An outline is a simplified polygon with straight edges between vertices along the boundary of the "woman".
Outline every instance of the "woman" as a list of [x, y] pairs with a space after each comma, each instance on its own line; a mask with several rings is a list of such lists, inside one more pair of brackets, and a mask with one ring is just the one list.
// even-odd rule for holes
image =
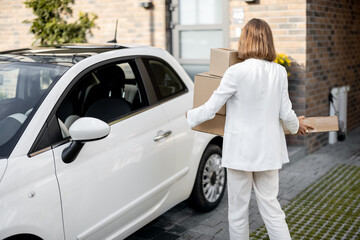
[[302, 122], [303, 116], [298, 118], [292, 108], [288, 93], [287, 73], [284, 67], [273, 62], [276, 56], [271, 29], [265, 21], [258, 19], [252, 19], [245, 26], [240, 37], [238, 47], [238, 57], [244, 61], [232, 66], [226, 71], [218, 88], [204, 105], [186, 112], [189, 125], [193, 127], [214, 117], [216, 112], [226, 103], [226, 120], [223, 143], [222, 165], [227, 168], [228, 186], [229, 223], [230, 239], [242, 240], [249, 238], [248, 210], [252, 186], [255, 192], [259, 210], [264, 221], [270, 238], [274, 240], [291, 239], [285, 217], [277, 198], [279, 183], [279, 171], [284, 163], [289, 162], [284, 133], [280, 120], [282, 120], [286, 127], [294, 134], [305, 135], [311, 127]]

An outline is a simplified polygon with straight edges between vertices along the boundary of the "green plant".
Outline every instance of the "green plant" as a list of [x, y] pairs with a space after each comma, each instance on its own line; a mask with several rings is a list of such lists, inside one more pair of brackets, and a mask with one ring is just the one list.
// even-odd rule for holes
[[80, 12], [79, 17], [74, 23], [68, 23], [65, 19], [72, 16], [72, 10], [68, 5], [74, 3], [74, 0], [26, 0], [24, 3], [27, 8], [31, 8], [36, 17], [32, 20], [25, 20], [24, 23], [30, 24], [31, 22], [30, 32], [35, 35], [35, 39], [40, 41], [40, 45], [45, 46], [68, 43], [83, 43], [87, 42], [86, 37], [87, 34], [92, 34], [91, 29], [95, 28], [95, 21], [98, 17], [94, 14], [91, 14]]

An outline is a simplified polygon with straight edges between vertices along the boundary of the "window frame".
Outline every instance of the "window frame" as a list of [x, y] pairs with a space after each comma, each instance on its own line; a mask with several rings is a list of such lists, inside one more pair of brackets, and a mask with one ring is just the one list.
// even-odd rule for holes
[[[68, 142], [72, 141], [70, 137], [63, 139], [57, 139], [56, 140], [57, 136], [61, 136], [61, 131], [59, 125], [55, 126], [52, 124], [54, 117], [57, 119], [56, 114], [61, 105], [74, 87], [85, 75], [93, 71], [106, 65], [123, 62], [129, 61], [134, 61], [134, 66], [137, 68], [134, 71], [135, 76], [139, 78], [141, 83], [143, 84], [139, 84], [140, 91], [143, 91], [144, 95], [144, 99], [147, 105], [144, 107], [135, 110], [109, 123], [109, 125], [112, 125], [134, 116], [150, 109], [153, 107], [154, 102], [149, 100], [149, 93], [154, 92], [153, 91], [147, 82], [147, 76], [144, 75], [144, 67], [139, 57], [131, 57], [128, 56], [124, 57], [120, 57], [99, 62], [88, 67], [81, 72], [72, 80], [58, 99], [53, 108], [51, 112], [47, 118], [44, 125], [38, 134], [33, 144], [28, 153], [28, 157], [32, 157], [42, 153], [48, 150], [53, 149]], [[38, 147], [40, 142], [48, 141], [50, 146], [44, 146]], [[43, 138], [49, 138], [44, 140]]]

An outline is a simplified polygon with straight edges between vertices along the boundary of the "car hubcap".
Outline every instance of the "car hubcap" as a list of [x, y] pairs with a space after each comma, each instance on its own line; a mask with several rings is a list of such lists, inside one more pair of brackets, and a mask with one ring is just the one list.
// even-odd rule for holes
[[210, 202], [214, 202], [219, 199], [220, 196], [224, 188], [225, 178], [225, 172], [224, 168], [221, 167], [221, 156], [218, 154], [212, 154], [208, 159], [205, 165], [205, 167], [203, 173], [202, 182], [203, 192], [206, 199]]

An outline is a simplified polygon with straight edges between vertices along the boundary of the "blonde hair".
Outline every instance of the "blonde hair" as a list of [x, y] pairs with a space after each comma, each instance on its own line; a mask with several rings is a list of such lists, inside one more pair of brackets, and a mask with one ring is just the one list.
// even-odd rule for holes
[[253, 18], [246, 24], [242, 31], [238, 44], [238, 57], [243, 60], [249, 59], [250, 58], [254, 58], [266, 60], [270, 62], [276, 60], [276, 53], [274, 45], [272, 32], [268, 24], [264, 20]]

